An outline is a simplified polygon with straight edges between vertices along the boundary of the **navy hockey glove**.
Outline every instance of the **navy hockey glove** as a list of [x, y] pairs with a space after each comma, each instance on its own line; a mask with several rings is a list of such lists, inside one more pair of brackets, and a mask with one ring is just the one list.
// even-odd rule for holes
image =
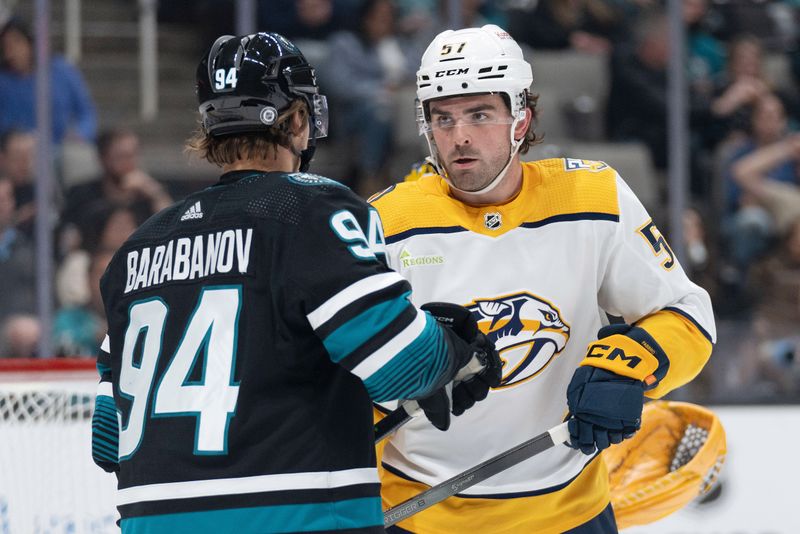
[[440, 430], [447, 430], [450, 425], [450, 414], [459, 415], [479, 401], [485, 399], [491, 387], [496, 387], [500, 384], [502, 363], [493, 343], [478, 329], [477, 323], [469, 310], [457, 304], [433, 302], [424, 305], [420, 308], [431, 313], [444, 328], [448, 343], [451, 360], [451, 370], [447, 375], [447, 384], [435, 390], [433, 394], [417, 401], [419, 405], [433, 425]]
[[669, 361], [660, 346], [644, 329], [626, 324], [616, 324], [601, 328], [598, 334], [599, 339], [589, 345], [586, 356], [574, 374], [567, 390], [567, 398], [570, 415], [568, 426], [571, 438], [570, 445], [588, 455], [632, 436], [640, 427], [645, 391], [656, 386], [669, 367]]

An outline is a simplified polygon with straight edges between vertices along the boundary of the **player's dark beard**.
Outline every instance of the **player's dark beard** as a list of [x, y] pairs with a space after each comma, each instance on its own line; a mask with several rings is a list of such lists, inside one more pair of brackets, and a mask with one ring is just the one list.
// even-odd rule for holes
[[448, 156], [448, 160], [450, 161], [461, 158], [473, 158], [477, 159], [478, 154], [469, 148], [462, 148], [456, 147]]
[[458, 172], [458, 174], [453, 173], [450, 169], [445, 166], [451, 181], [460, 189], [467, 192], [480, 190], [493, 180], [502, 169], [505, 164], [505, 161], [500, 162], [499, 165], [495, 165], [493, 159], [488, 161], [480, 156], [477, 152], [468, 147], [457, 147], [448, 154], [447, 161], [452, 163], [456, 160], [462, 158], [470, 158], [478, 161], [477, 168]]

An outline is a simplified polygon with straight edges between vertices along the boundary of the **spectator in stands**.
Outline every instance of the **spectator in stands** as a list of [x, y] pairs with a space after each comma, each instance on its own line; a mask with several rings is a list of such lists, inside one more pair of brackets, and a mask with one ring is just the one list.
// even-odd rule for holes
[[64, 356], [95, 356], [107, 329], [102, 298], [99, 286], [100, 279], [112, 257], [116, 249], [99, 249], [91, 254], [87, 269], [83, 274], [87, 277], [89, 294], [89, 300], [85, 304], [67, 306], [59, 310], [54, 319], [53, 343], [57, 354]]
[[762, 40], [769, 49], [776, 49], [783, 45], [783, 36], [774, 16], [776, 12], [775, 6], [784, 3], [788, 4], [795, 0], [738, 0], [734, 1], [715, 1], [713, 5], [717, 21], [716, 36], [724, 41], [728, 41], [743, 33], [750, 33]]
[[366, 0], [359, 11], [357, 32], [345, 31], [334, 34], [330, 40], [330, 60], [320, 68], [333, 102], [331, 109], [333, 116], [332, 125], [340, 124], [337, 134], [357, 150], [351, 156], [352, 171], [347, 173], [347, 178], [357, 191], [363, 194], [369, 194], [381, 188], [386, 182], [386, 169], [391, 151], [393, 135], [392, 118], [394, 93], [401, 84], [414, 82], [414, 67], [394, 29], [395, 16], [392, 0]]
[[778, 96], [789, 110], [797, 110], [797, 92], [777, 85], [767, 77], [764, 61], [764, 49], [762, 41], [754, 35], [742, 34], [733, 39], [728, 45], [729, 54], [728, 69], [716, 82], [715, 93], [710, 108], [713, 120], [708, 132], [707, 146], [711, 148], [723, 141], [738, 141], [746, 135], [753, 106], [756, 101], [772, 93]]
[[276, 32], [293, 41], [299, 39], [324, 40], [338, 28], [342, 27], [347, 18], [343, 16], [347, 13], [347, 2], [332, 0], [270, 0], [260, 3], [258, 12], [260, 27]]
[[[453, 4], [448, 0], [401, 0], [396, 2], [398, 9], [398, 21], [397, 26], [400, 33], [409, 35], [413, 42], [414, 52], [414, 58], [421, 57], [427, 47], [437, 34], [451, 28], [451, 11]], [[495, 24], [502, 27], [507, 27], [508, 23], [505, 12], [497, 7], [497, 2], [490, 0], [462, 0], [458, 5], [461, 27], [481, 27], [487, 24]]]
[[766, 253], [775, 237], [786, 230], [794, 219], [800, 216], [800, 193], [798, 175], [798, 163], [800, 159], [800, 134], [789, 134], [785, 112], [780, 99], [771, 94], [757, 100], [752, 112], [750, 136], [733, 153], [723, 171], [726, 189], [726, 211], [723, 223], [723, 238], [727, 245], [724, 249], [731, 266], [723, 273], [726, 283], [730, 285], [729, 293], [737, 293], [745, 289], [750, 268], [754, 262]]
[[707, 289], [713, 287], [713, 281], [709, 277], [709, 265], [712, 260], [708, 251], [706, 228], [701, 211], [693, 206], [685, 210], [683, 214], [683, 226], [685, 249], [684, 268], [689, 276], [695, 283], [702, 284]]
[[87, 225], [92, 226], [94, 222], [85, 216], [96, 203], [127, 205], [136, 215], [137, 219], [141, 222], [154, 213], [170, 205], [172, 201], [171, 197], [162, 185], [139, 167], [139, 138], [134, 132], [124, 129], [113, 129], [104, 132], [98, 137], [97, 146], [102, 172], [100, 179], [72, 187], [67, 193], [62, 221], [65, 226], [65, 232], [72, 235], [64, 240], [70, 244], [64, 246], [68, 251], [79, 245], [79, 241], [74, 238], [76, 229], [79, 234], [87, 234]]
[[777, 233], [785, 233], [800, 213], [800, 133], [788, 133], [786, 116], [781, 101], [773, 95], [759, 99], [753, 113], [752, 138], [734, 155], [731, 171], [733, 182], [729, 199], [731, 203], [737, 202], [740, 208], [753, 205], [766, 210]]
[[770, 93], [770, 87], [763, 75], [763, 48], [759, 39], [751, 35], [744, 34], [737, 37], [728, 44], [729, 58], [727, 71], [717, 79], [714, 95], [710, 108], [713, 119], [713, 124], [708, 131], [708, 146], [712, 147], [726, 137], [742, 137], [748, 127], [753, 104], [762, 97]]
[[8, 178], [0, 177], [0, 325], [12, 314], [27, 314], [34, 313], [36, 308], [35, 277], [34, 271], [35, 258], [33, 246], [27, 238], [14, 227], [15, 211], [15, 202], [12, 183]]
[[[36, 97], [33, 41], [30, 32], [19, 20], [12, 19], [0, 31], [0, 134], [15, 129], [29, 131], [36, 127], [35, 101]], [[94, 107], [84, 80], [78, 70], [60, 57], [51, 57], [50, 73], [52, 88], [51, 94], [52, 132], [54, 142], [59, 145], [70, 132], [83, 141], [94, 141], [96, 133], [96, 116]]]
[[143, 221], [131, 207], [123, 204], [107, 204], [103, 203], [95, 205], [87, 215], [88, 219], [92, 221], [91, 228], [84, 236], [84, 242], [88, 251], [101, 250], [109, 250], [116, 251]]
[[665, 169], [667, 162], [667, 71], [669, 53], [667, 21], [665, 15], [659, 11], [648, 13], [636, 21], [630, 45], [621, 46], [614, 51], [611, 62], [611, 83], [607, 114], [607, 132], [610, 139], [616, 141], [640, 141], [648, 145], [656, 168]]
[[37, 347], [41, 334], [41, 324], [35, 316], [26, 314], [14, 314], [0, 324], [0, 357], [6, 357], [29, 358], [37, 356]]
[[614, 3], [604, 0], [542, 0], [520, 9], [509, 10], [509, 32], [515, 39], [536, 49], [571, 49], [582, 52], [593, 53], [610, 53], [614, 43], [622, 38], [625, 29], [623, 13]]
[[[612, 140], [624, 142], [639, 141], [647, 145], [657, 170], [665, 170], [667, 166], [667, 71], [669, 56], [669, 40], [667, 18], [660, 9], [646, 11], [635, 21], [631, 41], [615, 48], [611, 58], [611, 84], [606, 117], [607, 136]], [[690, 120], [694, 123], [700, 122], [702, 117], [706, 115], [707, 101], [694, 91], [689, 92]], [[692, 192], [703, 192], [704, 184], [693, 180], [702, 177], [700, 173], [693, 172]], [[700, 140], [691, 139], [692, 154], [694, 154]], [[691, 164], [696, 167], [697, 161]]]
[[10, 179], [13, 186], [16, 206], [15, 224], [18, 230], [23, 231], [28, 237], [32, 237], [35, 213], [35, 205], [34, 172], [36, 140], [34, 134], [16, 130], [12, 130], [0, 135], [0, 175]]
[[778, 392], [784, 395], [797, 395], [800, 391], [800, 218], [791, 221], [779, 250], [754, 268], [753, 285], [759, 288], [760, 297], [755, 317], [754, 326], [759, 340], [758, 347], [757, 366], [761, 375], [771, 380], [777, 386]]
[[683, 20], [686, 25], [688, 61], [688, 80], [694, 91], [708, 95], [712, 93], [714, 86], [714, 81], [724, 71], [726, 56], [723, 45], [706, 29], [706, 17], [708, 10], [708, 0], [683, 0]]
[[98, 251], [116, 251], [141, 223], [132, 209], [123, 205], [115, 205], [100, 201], [91, 206], [85, 215], [84, 233], [80, 235], [81, 248], [68, 251], [58, 268], [56, 276], [56, 293], [61, 306], [66, 308], [86, 305], [90, 300], [90, 289], [87, 274], [90, 268], [91, 256]]

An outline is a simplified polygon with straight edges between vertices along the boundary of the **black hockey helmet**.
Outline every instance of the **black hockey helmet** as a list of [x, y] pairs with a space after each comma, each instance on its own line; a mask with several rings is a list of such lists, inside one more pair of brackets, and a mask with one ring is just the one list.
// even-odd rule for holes
[[203, 130], [213, 137], [244, 133], [254, 133], [269, 129], [294, 100], [301, 99], [307, 104], [310, 112], [310, 134], [309, 151], [304, 151], [302, 168], [307, 166], [313, 154], [314, 139], [327, 136], [328, 122], [327, 102], [325, 96], [319, 94], [314, 70], [297, 47], [279, 34], [262, 32], [243, 36], [224, 35], [218, 38], [199, 64], [197, 71], [197, 92]]

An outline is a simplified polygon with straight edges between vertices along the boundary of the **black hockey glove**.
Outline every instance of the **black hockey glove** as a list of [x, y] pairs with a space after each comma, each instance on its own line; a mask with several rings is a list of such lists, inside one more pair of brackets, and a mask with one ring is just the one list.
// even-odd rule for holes
[[570, 415], [568, 426], [571, 438], [569, 445], [588, 455], [633, 436], [640, 426], [645, 391], [654, 387], [667, 371], [669, 363], [666, 355], [654, 339], [642, 328], [625, 324], [617, 324], [601, 328], [598, 334], [598, 340], [589, 345], [586, 356], [574, 374], [567, 390], [567, 398]]
[[434, 426], [441, 430], [447, 430], [450, 425], [450, 414], [459, 415], [487, 396], [490, 388], [500, 386], [502, 362], [493, 344], [478, 328], [477, 323], [468, 309], [455, 304], [434, 302], [423, 305], [421, 309], [429, 312], [443, 326], [448, 345], [450, 358], [450, 370], [445, 376], [447, 383], [432, 394], [417, 401], [420, 407]]

